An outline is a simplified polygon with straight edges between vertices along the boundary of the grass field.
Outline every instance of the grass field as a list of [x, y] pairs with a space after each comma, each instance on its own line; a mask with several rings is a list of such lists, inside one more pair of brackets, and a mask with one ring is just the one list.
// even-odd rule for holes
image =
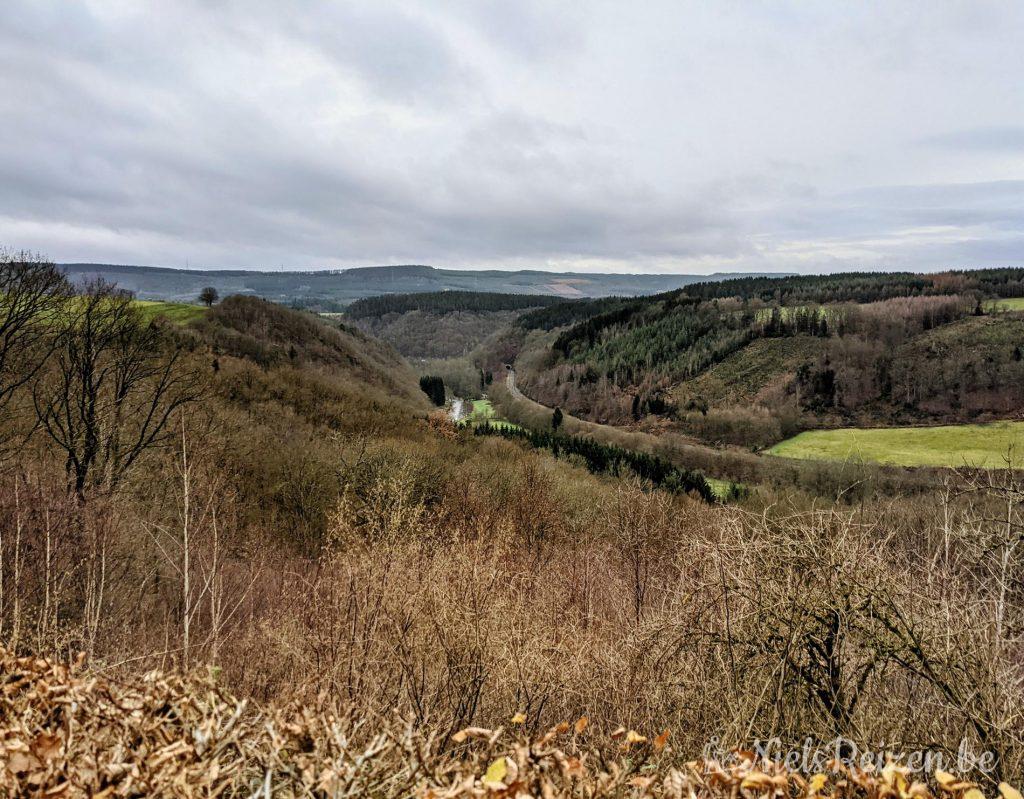
[[136, 304], [141, 310], [144, 320], [148, 322], [158, 316], [164, 316], [175, 323], [184, 324], [201, 317], [206, 311], [205, 307], [190, 304], [170, 302], [138, 300]]
[[705, 475], [705, 479], [718, 499], [724, 501], [729, 500], [734, 486], [741, 491], [747, 488], [742, 484], [728, 480], [711, 477]]
[[494, 414], [493, 407], [489, 399], [483, 399], [472, 400], [472, 407], [471, 418], [480, 421], [493, 418]]
[[804, 432], [769, 449], [768, 454], [789, 458], [842, 461], [860, 461], [902, 466], [1005, 468], [1007, 453], [1011, 454], [1015, 467], [1024, 463], [1024, 422], [999, 422], [986, 424], [929, 427], [820, 430]]
[[494, 410], [490, 400], [486, 399], [472, 400], [472, 410], [469, 416], [463, 419], [463, 424], [476, 425], [487, 421], [492, 427], [502, 429], [521, 429], [520, 426], [510, 422], [496, 418]]
[[1012, 311], [1019, 311], [1024, 310], [1024, 297], [1016, 297], [1014, 298], [1004, 298], [996, 301], [995, 304], [996, 308]]

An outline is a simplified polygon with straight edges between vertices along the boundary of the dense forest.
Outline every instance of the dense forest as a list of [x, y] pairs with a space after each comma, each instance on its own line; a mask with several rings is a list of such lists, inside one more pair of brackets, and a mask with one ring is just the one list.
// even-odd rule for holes
[[[507, 330], [524, 311], [560, 304], [563, 299], [551, 296], [460, 291], [447, 291], [418, 294], [396, 294], [373, 297], [355, 302], [347, 310], [343, 319], [369, 334], [388, 343], [404, 356], [419, 362], [432, 359], [454, 359], [467, 357], [500, 331]], [[445, 371], [473, 372], [477, 369], [467, 361], [460, 365], [449, 364]]]
[[346, 308], [346, 315], [354, 320], [417, 311], [437, 315], [441, 315], [457, 311], [483, 312], [540, 308], [564, 303], [564, 298], [543, 295], [458, 291], [444, 291], [406, 294], [388, 294], [356, 300]]
[[549, 330], [573, 324], [613, 310], [617, 308], [630, 306], [632, 301], [626, 298], [611, 297], [599, 299], [563, 301], [544, 308], [539, 308], [523, 315], [519, 319], [518, 326], [527, 330], [534, 329]]

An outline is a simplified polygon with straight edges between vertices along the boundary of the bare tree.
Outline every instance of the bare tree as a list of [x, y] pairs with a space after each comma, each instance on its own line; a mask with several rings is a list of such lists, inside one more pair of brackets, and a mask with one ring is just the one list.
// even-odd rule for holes
[[212, 287], [206, 287], [201, 290], [199, 297], [200, 301], [208, 307], [212, 307], [213, 304], [217, 302], [219, 298], [219, 294], [216, 288]]
[[199, 396], [198, 374], [183, 364], [180, 350], [169, 345], [155, 324], [145, 324], [130, 295], [100, 281], [92, 284], [59, 316], [53, 370], [36, 388], [35, 401], [40, 423], [58, 447], [66, 453], [66, 467], [78, 497], [84, 500], [88, 489], [113, 491], [139, 457], [149, 448], [163, 444], [171, 434], [167, 425], [176, 411]]
[[[9, 418], [12, 401], [17, 393], [34, 379], [48, 359], [55, 342], [52, 326], [54, 316], [66, 303], [70, 288], [64, 276], [56, 266], [41, 256], [24, 252], [10, 253], [0, 250], [0, 418]], [[0, 446], [6, 437], [0, 431]]]

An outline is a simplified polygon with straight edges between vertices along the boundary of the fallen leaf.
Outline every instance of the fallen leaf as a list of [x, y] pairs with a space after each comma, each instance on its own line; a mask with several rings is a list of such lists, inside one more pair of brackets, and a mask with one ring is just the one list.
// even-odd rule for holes
[[62, 740], [59, 736], [47, 733], [40, 733], [34, 739], [32, 745], [32, 750], [34, 755], [44, 762], [46, 762], [56, 757], [60, 750], [61, 746]]
[[940, 787], [945, 788], [955, 782], [956, 778], [951, 774], [940, 769], [936, 769], [934, 777]]
[[16, 774], [24, 773], [39, 767], [40, 763], [34, 756], [17, 751], [10, 754], [7, 764], [7, 768], [11, 773]]
[[483, 778], [482, 782], [486, 787], [497, 788], [501, 788], [505, 787], [503, 780], [508, 772], [508, 769], [505, 757], [501, 757], [492, 762], [488, 768]]
[[629, 744], [642, 743], [648, 739], [634, 730], [629, 730], [626, 734], [626, 743]]

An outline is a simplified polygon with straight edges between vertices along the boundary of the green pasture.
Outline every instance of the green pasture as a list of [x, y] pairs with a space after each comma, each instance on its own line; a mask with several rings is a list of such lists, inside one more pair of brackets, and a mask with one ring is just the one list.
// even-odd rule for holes
[[858, 461], [900, 466], [1006, 468], [1008, 453], [1015, 467], [1024, 464], [1024, 422], [996, 422], [994, 423], [924, 427], [845, 429], [807, 431], [771, 447], [767, 454], [789, 458], [838, 461]]
[[184, 303], [142, 300], [134, 301], [142, 314], [143, 320], [147, 322], [159, 316], [163, 316], [173, 322], [180, 324], [185, 324], [203, 316], [207, 309], [201, 306]]
[[475, 426], [484, 422], [489, 423], [493, 428], [502, 429], [521, 429], [519, 425], [503, 420], [496, 418], [495, 411], [489, 399], [483, 399], [471, 400], [472, 410], [467, 418], [462, 419], [462, 424]]
[[1012, 311], [1020, 311], [1024, 310], [1024, 297], [1015, 297], [1013, 298], [1003, 298], [995, 301], [994, 304], [997, 309]]

